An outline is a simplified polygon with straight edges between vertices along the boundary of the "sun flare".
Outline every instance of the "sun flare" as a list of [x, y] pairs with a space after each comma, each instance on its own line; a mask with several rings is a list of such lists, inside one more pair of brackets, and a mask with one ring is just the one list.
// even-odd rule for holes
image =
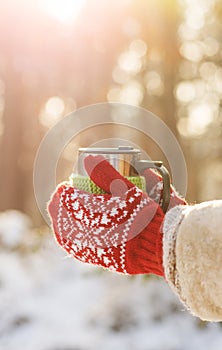
[[42, 0], [41, 3], [41, 7], [43, 11], [52, 17], [63, 23], [72, 22], [77, 18], [85, 4], [86, 0]]

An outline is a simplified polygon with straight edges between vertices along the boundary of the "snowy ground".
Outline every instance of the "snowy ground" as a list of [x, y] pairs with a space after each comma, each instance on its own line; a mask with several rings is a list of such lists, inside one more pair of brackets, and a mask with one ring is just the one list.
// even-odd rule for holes
[[220, 324], [204, 323], [187, 313], [164, 281], [156, 278], [146, 279], [140, 276], [132, 278], [100, 270], [66, 258], [61, 249], [56, 245], [52, 236], [47, 230], [31, 230], [29, 219], [16, 211], [0, 213], [0, 350], [96, 350], [100, 349], [113, 350], [201, 350], [209, 349], [214, 350], [222, 350], [222, 328]]

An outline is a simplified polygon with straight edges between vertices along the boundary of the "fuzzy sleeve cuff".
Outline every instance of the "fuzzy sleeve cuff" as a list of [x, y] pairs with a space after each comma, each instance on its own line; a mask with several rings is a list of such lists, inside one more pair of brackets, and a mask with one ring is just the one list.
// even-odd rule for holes
[[166, 280], [185, 306], [196, 316], [208, 321], [222, 321], [222, 200], [216, 200], [190, 206], [177, 206], [170, 210], [166, 215], [163, 227], [163, 262]]

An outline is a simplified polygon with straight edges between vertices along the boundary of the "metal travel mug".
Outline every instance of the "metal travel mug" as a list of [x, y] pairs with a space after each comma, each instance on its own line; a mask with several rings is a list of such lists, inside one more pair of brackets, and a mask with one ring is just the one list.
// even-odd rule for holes
[[89, 155], [102, 155], [120, 174], [128, 179], [138, 187], [144, 191], [146, 191], [146, 185], [145, 178], [140, 175], [145, 169], [150, 168], [154, 168], [161, 174], [163, 182], [162, 201], [161, 206], [164, 212], [166, 212], [170, 201], [170, 177], [167, 169], [163, 165], [161, 161], [141, 160], [141, 151], [130, 146], [120, 146], [116, 148], [79, 148], [78, 153], [78, 157], [77, 174], [72, 174], [71, 179], [73, 186], [91, 193], [105, 193], [97, 186], [96, 186], [88, 176], [84, 167], [84, 159]]

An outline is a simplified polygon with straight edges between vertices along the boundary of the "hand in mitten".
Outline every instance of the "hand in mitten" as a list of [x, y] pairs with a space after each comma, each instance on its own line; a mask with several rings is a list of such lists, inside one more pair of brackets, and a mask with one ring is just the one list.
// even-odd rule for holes
[[96, 184], [106, 192], [106, 194], [95, 195], [77, 189], [66, 183], [59, 186], [53, 195], [48, 208], [51, 217], [56, 238], [59, 244], [71, 255], [79, 260], [101, 266], [119, 272], [131, 274], [141, 274], [154, 273], [163, 277], [164, 274], [162, 262], [162, 239], [161, 226], [164, 218], [164, 214], [162, 210], [156, 202], [149, 198], [149, 196], [119, 174], [103, 157], [99, 156], [96, 157], [90, 156], [86, 158], [85, 167], [91, 178]]
[[222, 320], [222, 301], [221, 282], [222, 273], [221, 264], [222, 238], [221, 233], [222, 201], [215, 201], [189, 206], [176, 193], [172, 186], [171, 191], [170, 209], [165, 215], [157, 202], [162, 191], [157, 173], [147, 171], [143, 174], [147, 180], [147, 190], [149, 195], [141, 191], [124, 178], [107, 162], [103, 158], [90, 156], [86, 160], [86, 168], [92, 180], [108, 193], [103, 195], [93, 195], [74, 188], [69, 183], [60, 185], [52, 196], [48, 209], [51, 217], [56, 238], [59, 244], [72, 256], [82, 261], [98, 265], [116, 271], [129, 274], [152, 273], [165, 277], [168, 283], [191, 312], [204, 320]]

